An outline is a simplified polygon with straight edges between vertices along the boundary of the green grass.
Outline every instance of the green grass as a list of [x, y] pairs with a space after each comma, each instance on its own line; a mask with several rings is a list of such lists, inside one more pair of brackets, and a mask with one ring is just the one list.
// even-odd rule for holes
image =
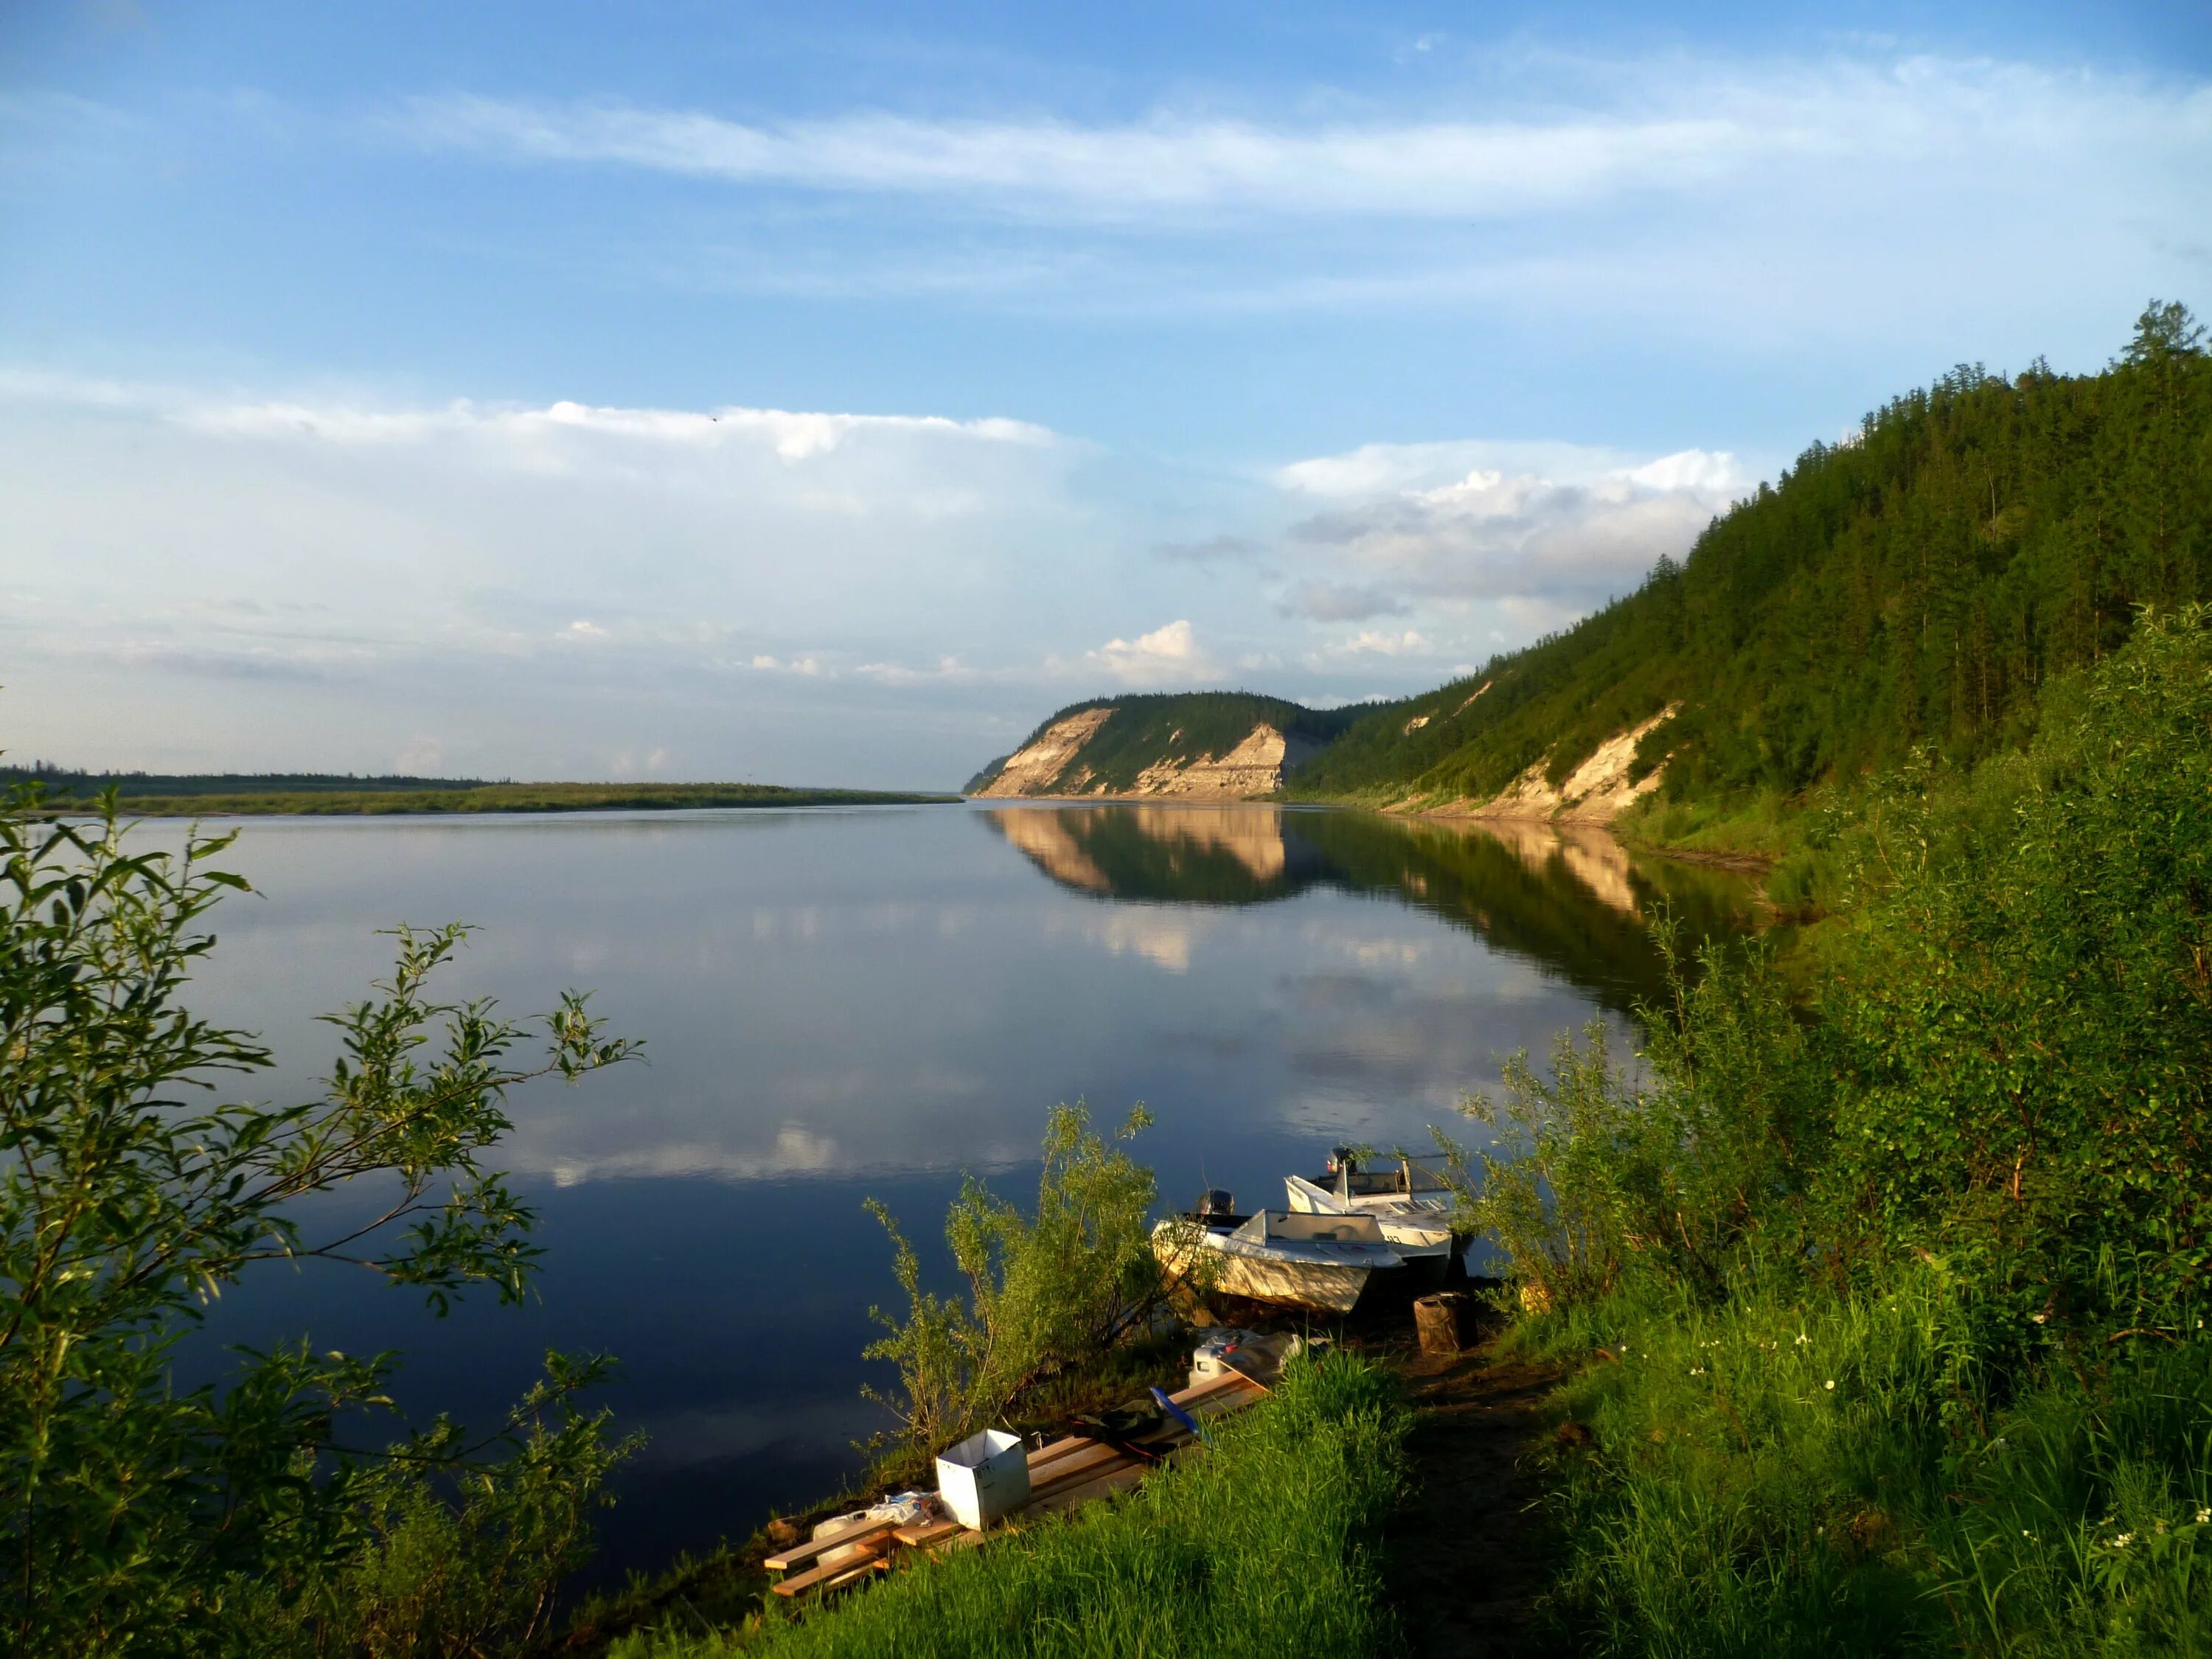
[[1759, 1656], [1930, 1653], [2028, 1656], [2203, 1654], [2212, 1648], [2212, 1342], [2200, 1334], [2034, 1349], [2006, 1376], [1987, 1370], [1988, 1334], [1937, 1265], [1903, 1272], [1887, 1292], [1801, 1304], [1751, 1293], [1719, 1310], [1632, 1294], [1522, 1326], [1513, 1340], [1532, 1348], [1594, 1361], [1560, 1392], [1559, 1407], [1587, 1432], [1561, 1437], [1550, 1498], [1571, 1555], [1551, 1601], [1563, 1636], [1578, 1653]]
[[611, 1650], [616, 1659], [710, 1659], [730, 1654], [910, 1658], [1192, 1653], [1220, 1659], [1367, 1655], [1385, 1650], [1395, 1632], [1377, 1586], [1376, 1538], [1402, 1491], [1407, 1416], [1390, 1372], [1357, 1356], [1333, 1355], [1312, 1364], [1292, 1364], [1273, 1398], [1218, 1427], [1214, 1449], [1185, 1464], [1156, 1472], [1127, 1496], [902, 1571], [860, 1594], [792, 1616], [777, 1612], [754, 1629], [707, 1635], [673, 1631], [632, 1637]]
[[[946, 803], [960, 799], [952, 795], [796, 788], [751, 784], [623, 784], [554, 782], [484, 785], [448, 789], [368, 788], [124, 796], [122, 805], [133, 817], [191, 816], [453, 814]], [[43, 810], [49, 815], [64, 816], [89, 810], [88, 798], [49, 799]]]

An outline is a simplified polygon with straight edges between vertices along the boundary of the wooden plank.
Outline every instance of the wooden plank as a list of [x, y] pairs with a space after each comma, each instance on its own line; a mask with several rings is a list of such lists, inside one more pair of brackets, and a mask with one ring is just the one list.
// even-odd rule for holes
[[1033, 1491], [1025, 1510], [1053, 1499], [1073, 1488], [1081, 1486], [1105, 1474], [1126, 1468], [1141, 1468], [1151, 1466], [1140, 1461], [1117, 1455], [1095, 1461]]
[[1170, 1399], [1188, 1410], [1192, 1405], [1231, 1391], [1256, 1390], [1263, 1394], [1267, 1392], [1266, 1386], [1243, 1373], [1232, 1370], [1201, 1383], [1170, 1395]]
[[786, 1571], [805, 1565], [826, 1552], [848, 1545], [869, 1542], [890, 1535], [900, 1523], [893, 1520], [886, 1520], [851, 1529], [831, 1537], [793, 1546], [766, 1559], [763, 1565], [770, 1571]]
[[1095, 1442], [1084, 1450], [1056, 1461], [1042, 1472], [1031, 1471], [1031, 1491], [1033, 1495], [1073, 1478], [1077, 1478], [1104, 1463], [1121, 1459], [1124, 1455], [1117, 1449], [1102, 1442]]
[[[893, 1541], [888, 1530], [860, 1547], [862, 1552], [861, 1559], [848, 1558], [782, 1578], [772, 1586], [775, 1594], [787, 1597], [796, 1596], [815, 1589], [827, 1587], [881, 1565], [878, 1558], [889, 1550]], [[831, 1540], [827, 1547], [841, 1547], [848, 1539]]]
[[1057, 1513], [1071, 1510], [1094, 1499], [1137, 1486], [1152, 1465], [1126, 1462], [1118, 1467], [1097, 1472], [1088, 1478], [1056, 1489], [1036, 1502], [1031, 1508], [1036, 1513]]
[[1263, 1397], [1264, 1391], [1251, 1389], [1217, 1394], [1183, 1408], [1191, 1415], [1200, 1421], [1244, 1409]]
[[892, 1535], [901, 1543], [914, 1547], [922, 1547], [936, 1543], [965, 1529], [962, 1522], [951, 1517], [944, 1517], [928, 1522], [897, 1528]]
[[1033, 1472], [1045, 1465], [1072, 1454], [1096, 1443], [1087, 1436], [1070, 1435], [1030, 1452], [1028, 1456], [1029, 1466]]

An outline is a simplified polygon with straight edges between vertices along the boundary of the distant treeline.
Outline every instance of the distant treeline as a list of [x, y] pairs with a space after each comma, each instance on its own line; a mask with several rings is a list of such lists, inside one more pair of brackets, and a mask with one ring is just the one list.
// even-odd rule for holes
[[[382, 815], [741, 808], [908, 804], [957, 801], [957, 795], [793, 787], [748, 783], [489, 783], [394, 778], [357, 780], [310, 775], [296, 781], [280, 774], [151, 780], [193, 786], [173, 790], [119, 789], [127, 812], [140, 816]], [[47, 786], [42, 809], [51, 816], [87, 810], [107, 781], [94, 775], [12, 769], [0, 775], [0, 787], [33, 781]]]
[[491, 781], [471, 778], [441, 778], [400, 775], [357, 775], [351, 774], [237, 773], [168, 775], [140, 771], [114, 772], [85, 771], [36, 761], [27, 766], [0, 765], [0, 787], [33, 781], [45, 785], [50, 795], [94, 796], [111, 787], [125, 798], [249, 795], [403, 791], [458, 791], [483, 787]]

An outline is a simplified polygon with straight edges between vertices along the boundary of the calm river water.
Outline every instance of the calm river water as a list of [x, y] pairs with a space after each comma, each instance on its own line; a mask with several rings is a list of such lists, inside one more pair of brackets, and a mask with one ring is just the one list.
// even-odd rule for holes
[[848, 1444], [884, 1425], [860, 1397], [870, 1304], [893, 1300], [887, 1249], [861, 1200], [884, 1199], [919, 1242], [934, 1239], [963, 1169], [1016, 1195], [1030, 1182], [1045, 1109], [1082, 1097], [1104, 1121], [1145, 1101], [1158, 1121], [1139, 1146], [1177, 1202], [1207, 1183], [1279, 1204], [1283, 1175], [1316, 1165], [1334, 1140], [1425, 1146], [1431, 1123], [1468, 1132], [1455, 1107], [1462, 1091], [1494, 1085], [1503, 1057], [1599, 1016], [1616, 1022], [1656, 981], [1643, 917], [1661, 897], [1702, 928], [1742, 926], [1747, 898], [1731, 882], [1677, 866], [1632, 864], [1613, 842], [1268, 806], [1019, 805], [514, 817], [249, 820], [230, 859], [259, 889], [216, 913], [221, 946], [198, 976], [195, 1010], [263, 1031], [284, 1065], [256, 1094], [287, 1097], [328, 1071], [333, 1034], [313, 1016], [360, 996], [389, 962], [378, 927], [462, 919], [481, 928], [446, 988], [532, 1012], [579, 985], [618, 1031], [646, 1039], [647, 1058], [569, 1087], [545, 1082], [518, 1093], [501, 1162], [539, 1216], [544, 1267], [527, 1306], [468, 1301], [442, 1322], [359, 1268], [270, 1270], [227, 1298], [210, 1336], [257, 1343], [308, 1333], [319, 1346], [407, 1351], [398, 1395], [412, 1410], [489, 1422], [528, 1384], [546, 1347], [611, 1351], [624, 1365], [605, 1401], [652, 1439], [602, 1521], [602, 1571], [653, 1565], [836, 1487], [857, 1464]]

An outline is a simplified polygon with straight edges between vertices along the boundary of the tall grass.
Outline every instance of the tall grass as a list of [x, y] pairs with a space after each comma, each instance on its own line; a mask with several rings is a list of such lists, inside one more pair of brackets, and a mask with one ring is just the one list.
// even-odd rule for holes
[[670, 1633], [635, 1637], [613, 1649], [612, 1659], [708, 1659], [737, 1653], [848, 1659], [1190, 1653], [1226, 1659], [1370, 1655], [1395, 1633], [1376, 1581], [1376, 1535], [1403, 1489], [1406, 1414], [1389, 1372], [1357, 1356], [1333, 1355], [1311, 1364], [1292, 1363], [1271, 1399], [1218, 1426], [1214, 1448], [1188, 1463], [1155, 1472], [1128, 1496], [903, 1571], [847, 1601], [754, 1630], [703, 1637]]
[[1588, 1432], [1563, 1438], [1551, 1501], [1571, 1550], [1552, 1609], [1577, 1651], [1693, 1656], [1946, 1652], [1996, 1656], [2159, 1655], [2212, 1652], [2212, 1343], [2202, 1333], [2050, 1346], [2008, 1376], [1991, 1373], [1981, 1314], [1940, 1263], [1914, 1263], [1876, 1292], [1798, 1301], [1747, 1290], [1718, 1307], [1642, 1288], [1523, 1324], [1514, 1340], [1531, 1348], [1596, 1359], [1562, 1391], [1560, 1404]]

